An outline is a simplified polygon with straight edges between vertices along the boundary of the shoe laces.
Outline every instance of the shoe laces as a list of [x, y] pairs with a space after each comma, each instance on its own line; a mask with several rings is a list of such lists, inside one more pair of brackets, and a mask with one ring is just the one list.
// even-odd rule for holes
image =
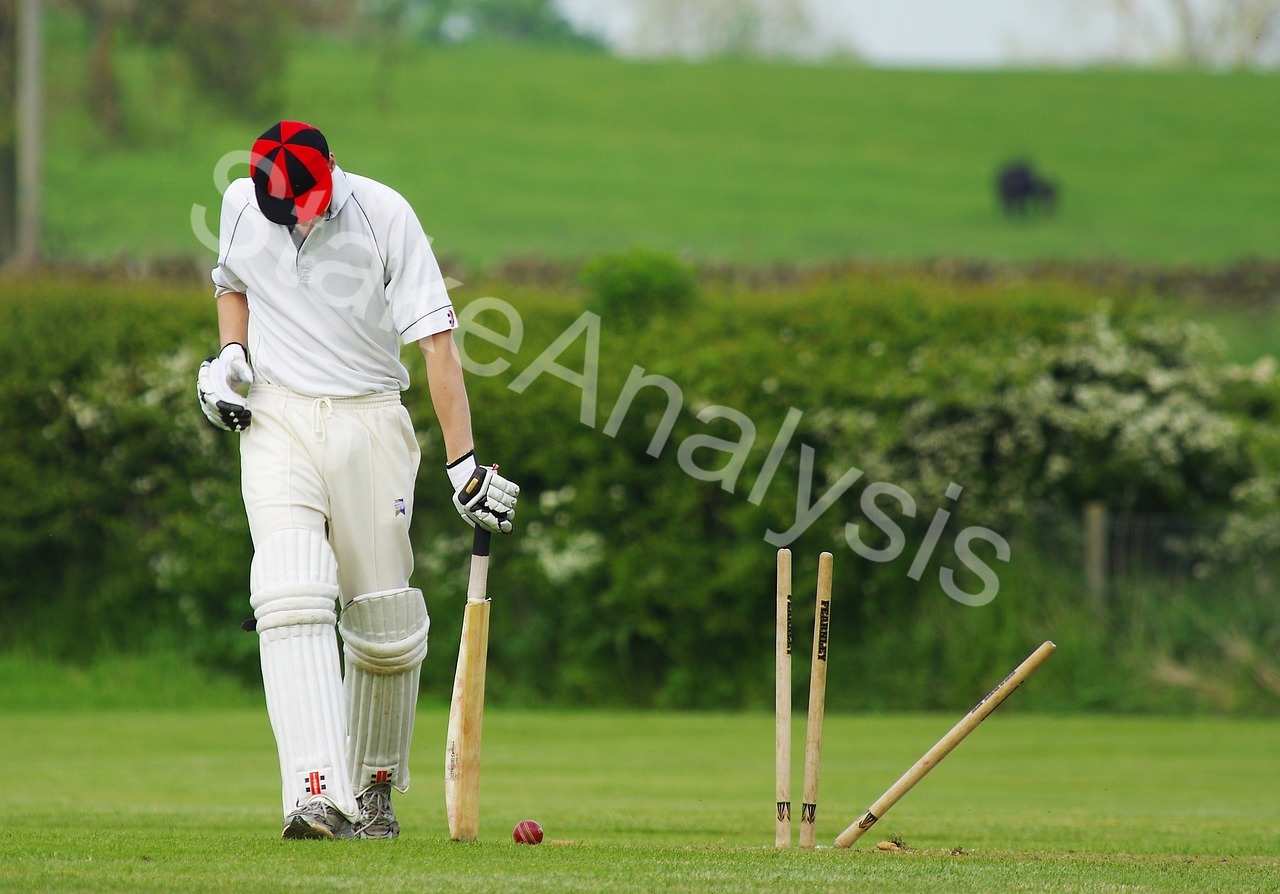
[[370, 787], [360, 797], [360, 804], [363, 814], [361, 827], [365, 829], [382, 824], [387, 824], [394, 819], [391, 804], [391, 784], [378, 784]]

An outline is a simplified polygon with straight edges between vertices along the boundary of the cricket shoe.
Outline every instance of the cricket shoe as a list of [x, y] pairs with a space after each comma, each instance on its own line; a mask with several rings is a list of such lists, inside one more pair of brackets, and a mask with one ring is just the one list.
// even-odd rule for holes
[[399, 836], [400, 828], [391, 803], [391, 786], [388, 782], [371, 786], [357, 797], [357, 802], [360, 807], [362, 815], [355, 832], [358, 837], [364, 839], [393, 839]]
[[314, 796], [300, 803], [297, 808], [286, 816], [282, 836], [285, 840], [319, 839], [347, 839], [355, 837], [355, 830], [351, 821], [339, 811], [323, 796]]

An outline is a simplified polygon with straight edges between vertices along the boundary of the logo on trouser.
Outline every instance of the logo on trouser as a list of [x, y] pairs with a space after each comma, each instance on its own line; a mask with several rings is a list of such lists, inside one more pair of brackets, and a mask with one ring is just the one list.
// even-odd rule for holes
[[401, 498], [396, 498], [393, 502], [395, 516], [407, 516], [407, 504], [405, 499]]
[[324, 794], [327, 790], [326, 776], [319, 771], [310, 771], [304, 775], [304, 788], [307, 794], [313, 796]]

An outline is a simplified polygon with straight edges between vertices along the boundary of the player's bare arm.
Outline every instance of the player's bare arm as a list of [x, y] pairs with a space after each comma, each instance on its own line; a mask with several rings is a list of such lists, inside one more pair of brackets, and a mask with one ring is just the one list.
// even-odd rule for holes
[[449, 332], [443, 332], [422, 339], [418, 343], [425, 359], [430, 396], [442, 432], [448, 464], [453, 463], [474, 450], [470, 411], [459, 351]]
[[494, 533], [511, 533], [519, 489], [515, 484], [498, 474], [496, 467], [488, 467], [476, 461], [469, 406], [460, 355], [450, 333], [439, 333], [419, 341], [419, 345], [424, 355], [431, 398], [443, 436], [448, 461], [446, 470], [455, 493], [454, 504], [463, 520], [474, 527], [478, 525]]
[[249, 308], [247, 296], [240, 292], [226, 292], [216, 298], [219, 335], [219, 344], [221, 348], [233, 343], [246, 344], [248, 339]]

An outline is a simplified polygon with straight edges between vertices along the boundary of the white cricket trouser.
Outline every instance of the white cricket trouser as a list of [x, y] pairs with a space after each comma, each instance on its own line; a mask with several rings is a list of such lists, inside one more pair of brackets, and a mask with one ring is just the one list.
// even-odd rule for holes
[[[241, 440], [243, 494], [255, 550], [250, 597], [257, 621], [266, 700], [280, 759], [285, 814], [309, 797], [322, 796], [353, 820], [358, 817], [357, 795], [372, 784], [389, 783], [404, 791], [409, 783], [408, 763], [420, 669], [425, 653], [429, 620], [421, 592], [407, 586], [414, 562], [409, 533], [420, 453], [408, 414], [396, 393], [350, 398], [311, 398], [274, 386], [254, 385], [247, 400], [254, 418]], [[347, 662], [345, 684], [338, 665], [336, 603], [340, 601]]]
[[414, 564], [409, 532], [420, 452], [410, 418], [397, 392], [352, 398], [313, 398], [271, 385], [254, 385], [248, 397], [253, 422], [241, 438], [242, 482], [244, 501], [255, 549], [260, 549], [272, 534], [283, 529], [309, 529], [327, 538], [336, 556], [343, 607], [356, 595], [407, 586]]

